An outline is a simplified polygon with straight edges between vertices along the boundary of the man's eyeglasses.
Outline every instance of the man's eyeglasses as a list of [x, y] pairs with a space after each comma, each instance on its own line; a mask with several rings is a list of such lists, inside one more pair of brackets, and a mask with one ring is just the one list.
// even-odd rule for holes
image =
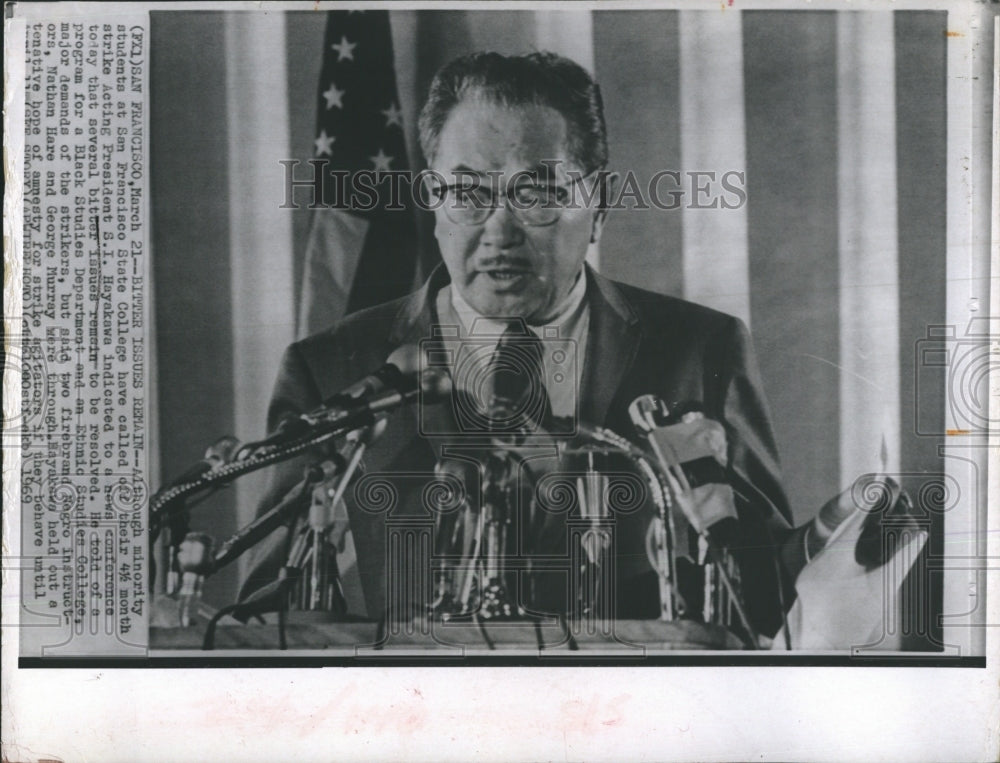
[[[469, 184], [431, 185], [430, 190], [451, 222], [462, 225], [473, 226], [484, 224], [500, 204], [499, 198], [505, 198], [504, 204], [514, 217], [526, 226], [547, 226], [555, 223], [566, 208], [580, 204], [572, 187], [531, 182], [510, 184], [504, 193], [502, 188], [493, 188], [474, 179]], [[595, 170], [587, 175], [573, 179], [573, 184], [579, 183], [596, 174]]]

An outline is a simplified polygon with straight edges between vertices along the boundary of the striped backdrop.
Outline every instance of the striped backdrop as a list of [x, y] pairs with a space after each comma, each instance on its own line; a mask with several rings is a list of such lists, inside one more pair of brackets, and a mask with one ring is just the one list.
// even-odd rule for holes
[[[612, 212], [600, 249], [589, 256], [606, 276], [691, 299], [743, 317], [754, 336], [783, 462], [787, 492], [799, 522], [864, 472], [937, 473], [945, 470], [941, 438], [915, 435], [915, 408], [938, 433], [946, 429], [945, 369], [917, 374], [915, 348], [932, 324], [967, 323], [969, 299], [988, 296], [946, 216], [964, 214], [947, 192], [967, 136], [949, 132], [949, 104], [965, 96], [947, 76], [956, 65], [953, 17], [942, 11], [391, 11], [399, 93], [413, 165], [420, 164], [414, 129], [416, 113], [434, 70], [456, 55], [483, 48], [512, 53], [546, 48], [570, 56], [595, 73], [604, 95], [613, 170], [634, 172], [644, 183], [658, 170], [745, 172], [747, 203], [738, 209], [620, 210]], [[219, 435], [233, 431], [245, 440], [259, 434], [280, 351], [295, 335], [309, 214], [278, 209], [284, 194], [279, 159], [311, 158], [324, 14], [153, 14], [152, 155], [162, 474], [177, 473]], [[221, 538], [252, 515], [252, 486], [240, 486], [205, 522]], [[231, 594], [232, 577], [211, 582], [220, 604]], [[426, 257], [434, 259], [429, 220], [419, 220]], [[942, 534], [938, 527], [931, 540], [931, 553], [941, 553]]]

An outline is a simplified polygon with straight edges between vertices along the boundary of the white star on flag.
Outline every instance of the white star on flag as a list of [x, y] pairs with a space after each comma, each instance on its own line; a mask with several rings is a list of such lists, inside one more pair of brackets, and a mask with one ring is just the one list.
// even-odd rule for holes
[[323, 93], [323, 96], [326, 100], [326, 108], [328, 109], [334, 106], [342, 109], [342, 98], [346, 91], [338, 89], [334, 83], [331, 83], [329, 89]]
[[342, 36], [339, 44], [332, 45], [331, 48], [337, 52], [338, 56], [338, 62], [348, 59], [354, 61], [353, 50], [357, 44], [355, 43], [351, 43], [347, 40], [346, 36]]
[[374, 169], [378, 172], [386, 171], [386, 172], [390, 171], [390, 164], [394, 157], [385, 155], [384, 151], [380, 147], [378, 154], [375, 156], [370, 156], [369, 158], [374, 164]]
[[391, 103], [388, 109], [380, 111], [386, 118], [386, 128], [394, 124], [402, 127], [402, 111], [397, 107], [395, 103]]
[[325, 154], [330, 155], [335, 138], [326, 134], [325, 130], [322, 130], [318, 138], [314, 142], [317, 156]]

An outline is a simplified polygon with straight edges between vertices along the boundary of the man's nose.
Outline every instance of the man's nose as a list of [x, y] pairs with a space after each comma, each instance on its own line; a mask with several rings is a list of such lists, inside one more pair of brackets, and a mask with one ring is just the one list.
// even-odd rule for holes
[[506, 250], [518, 247], [524, 242], [525, 236], [524, 228], [520, 222], [509, 209], [509, 199], [503, 199], [496, 206], [485, 223], [481, 243], [502, 250]]

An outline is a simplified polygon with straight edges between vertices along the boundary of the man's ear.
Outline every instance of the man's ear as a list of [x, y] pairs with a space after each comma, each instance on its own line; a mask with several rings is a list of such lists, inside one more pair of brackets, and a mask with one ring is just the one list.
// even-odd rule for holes
[[594, 216], [590, 241], [597, 244], [600, 239], [610, 206], [615, 195], [619, 179], [619, 174], [615, 172], [601, 173], [599, 182], [602, 186], [599, 195], [600, 205]]

